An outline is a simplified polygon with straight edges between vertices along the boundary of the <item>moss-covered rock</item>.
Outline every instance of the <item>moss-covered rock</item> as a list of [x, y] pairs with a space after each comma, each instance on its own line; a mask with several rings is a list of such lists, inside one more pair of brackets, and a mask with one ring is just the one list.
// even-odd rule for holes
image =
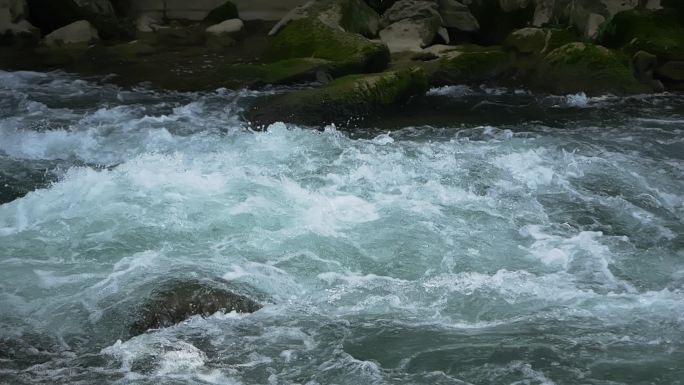
[[642, 50], [655, 54], [661, 61], [672, 60], [684, 60], [684, 27], [675, 13], [666, 11], [638, 11], [634, 10], [617, 13], [604, 27], [600, 36], [600, 40], [603, 45], [614, 48], [621, 48], [632, 54]]
[[536, 79], [532, 82], [534, 86], [553, 92], [560, 93], [568, 93], [585, 92], [592, 95], [609, 93], [621, 95], [628, 94], [643, 93], [652, 91], [649, 87], [641, 84], [637, 81], [628, 65], [628, 59], [620, 54], [602, 46], [582, 43], [570, 43], [551, 51], [544, 59]]
[[294, 58], [313, 58], [326, 60], [336, 63], [338, 74], [345, 74], [363, 72], [378, 72], [386, 68], [390, 58], [389, 51], [385, 45], [372, 42], [357, 34], [334, 29], [315, 18], [305, 18], [292, 21], [271, 39], [263, 55], [264, 60], [270, 62]]
[[512, 69], [513, 59], [512, 55], [497, 47], [462, 46], [452, 51], [445, 52], [439, 60], [437, 69], [432, 76], [432, 83], [440, 85], [443, 84], [457, 84], [478, 83], [496, 79], [504, 75]]
[[268, 84], [288, 84], [315, 81], [319, 72], [322, 71], [326, 73], [332, 69], [333, 65], [328, 61], [319, 59], [307, 58], [295, 58], [272, 63], [244, 64], [236, 64], [226, 68], [226, 72], [245, 85], [254, 86]]
[[428, 88], [428, 80], [425, 71], [419, 68], [407, 68], [407, 69], [367, 75], [352, 75], [336, 79], [323, 87], [298, 91], [261, 100], [248, 112], [247, 117], [250, 121], [258, 125], [264, 125], [279, 121], [302, 124], [316, 124], [327, 123], [346, 124], [351, 120], [362, 119], [369, 114], [383, 111], [399, 106], [402, 102], [415, 95], [423, 95]]
[[275, 35], [292, 21], [303, 19], [314, 19], [334, 29], [339, 29], [353, 33], [357, 33], [370, 38], [377, 36], [380, 26], [380, 17], [376, 11], [371, 8], [362, 0], [312, 0], [292, 10], [274, 26], [269, 35]]
[[214, 9], [205, 17], [204, 21], [211, 24], [217, 24], [222, 22], [226, 20], [235, 19], [239, 18], [238, 8], [230, 1], [226, 1], [224, 4]]

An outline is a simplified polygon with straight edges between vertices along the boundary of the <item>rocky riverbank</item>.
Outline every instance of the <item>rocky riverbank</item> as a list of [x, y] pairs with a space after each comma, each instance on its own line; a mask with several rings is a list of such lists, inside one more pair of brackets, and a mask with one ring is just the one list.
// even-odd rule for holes
[[631, 94], [684, 90], [684, 3], [677, 0], [463, 0], [327, 0], [270, 2], [205, 0], [188, 3], [180, 1], [72, 0], [0, 0], [0, 66], [4, 69], [62, 69], [87, 75], [115, 74], [114, 81], [130, 85], [145, 82], [154, 87], [186, 91], [221, 88], [258, 88], [270, 85], [312, 83], [313, 88], [299, 89], [258, 101], [245, 115], [256, 125], [281, 120], [304, 123], [344, 121], [380, 111], [391, 110], [423, 94], [431, 86], [462, 84], [492, 84], [552, 93]]

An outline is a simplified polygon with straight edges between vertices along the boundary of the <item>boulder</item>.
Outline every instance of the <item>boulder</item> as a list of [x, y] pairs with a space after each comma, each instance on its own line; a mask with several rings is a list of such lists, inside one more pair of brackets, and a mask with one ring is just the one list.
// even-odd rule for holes
[[651, 92], [652, 90], [647, 86], [640, 84], [633, 75], [624, 58], [618, 53], [601, 46], [576, 42], [564, 45], [552, 51], [546, 55], [539, 69], [538, 77], [533, 81], [537, 87], [561, 94], [583, 92], [590, 95], [613, 94], [621, 95]]
[[638, 51], [632, 58], [632, 69], [633, 69], [635, 78], [642, 84], [649, 86], [656, 92], [664, 92], [664, 85], [658, 80], [654, 79], [654, 72], [658, 65], [657, 57], [656, 56], [644, 51]]
[[112, 39], [127, 38], [131, 36], [132, 32], [125, 23], [121, 23], [110, 0], [27, 0], [29, 7], [30, 21], [39, 28], [45, 35], [64, 26], [80, 20], [86, 20], [90, 23], [97, 29], [100, 36], [104, 39]]
[[429, 18], [411, 19], [403, 19], [392, 24], [380, 31], [380, 39], [386, 44], [391, 52], [419, 51], [433, 42], [440, 29], [441, 20], [430, 16]]
[[614, 48], [620, 48], [632, 54], [643, 50], [656, 55], [661, 62], [673, 60], [684, 60], [684, 28], [676, 14], [663, 11], [625, 11], [615, 15], [605, 27], [601, 39], [602, 44]]
[[398, 0], [382, 15], [382, 22], [383, 26], [387, 26], [398, 21], [406, 19], [441, 18], [438, 5], [435, 1], [429, 0]]
[[372, 113], [381, 113], [400, 106], [402, 102], [413, 96], [424, 95], [428, 88], [428, 82], [426, 72], [419, 68], [407, 68], [402, 70], [366, 75], [351, 75], [336, 79], [322, 87], [297, 91], [260, 100], [247, 112], [247, 118], [256, 125], [266, 125], [280, 121], [310, 125], [319, 125], [323, 123], [347, 124], [351, 119], [360, 120]]
[[544, 29], [528, 27], [529, 28], [524, 28], [513, 31], [506, 39], [503, 43], [504, 47], [512, 49], [519, 53], [527, 54], [542, 53], [545, 49], [547, 37], [547, 33]]
[[198, 280], [175, 280], [165, 283], [152, 291], [148, 299], [136, 309], [134, 319], [129, 328], [129, 336], [141, 335], [149, 330], [170, 327], [196, 315], [207, 317], [219, 311], [223, 312], [252, 313], [261, 309], [261, 305], [249, 297], [232, 292], [219, 282]]
[[238, 19], [230, 19], [206, 28], [206, 32], [212, 34], [216, 35], [227, 34], [231, 34], [239, 32], [243, 30], [244, 24], [242, 20]]
[[275, 35], [292, 21], [307, 18], [312, 19], [316, 19], [322, 23], [334, 29], [340, 29], [347, 32], [356, 33], [369, 37], [373, 37], [377, 36], [380, 22], [379, 15], [362, 0], [312, 0], [292, 10], [271, 29], [268, 35]]
[[684, 82], [684, 61], [668, 61], [657, 69], [656, 72], [657, 75], [667, 80], [677, 82]]
[[203, 21], [214, 24], [218, 24], [223, 22], [227, 20], [238, 19], [239, 15], [236, 5], [229, 1], [226, 1], [224, 4], [210, 11]]
[[317, 18], [306, 18], [292, 21], [274, 36], [270, 40], [262, 58], [267, 62], [272, 62], [295, 58], [311, 58], [327, 60], [336, 63], [336, 75], [363, 72], [380, 72], [388, 65], [390, 57], [388, 49], [385, 45], [372, 42], [360, 35], [343, 31], [325, 24]]
[[437, 2], [426, 0], [400, 0], [396, 2], [383, 14], [382, 23], [385, 27], [380, 32], [380, 39], [389, 46], [390, 52], [415, 51], [419, 51], [426, 46], [432, 44], [439, 32], [442, 25], [442, 19], [439, 13]]
[[480, 83], [493, 80], [500, 78], [512, 70], [513, 60], [512, 55], [496, 47], [480, 47], [472, 46], [466, 47], [457, 47], [453, 50], [446, 50], [441, 53], [437, 69], [433, 74], [431, 84], [436, 85], [461, 84], [469, 84]]
[[44, 41], [45, 45], [51, 48], [72, 47], [84, 47], [99, 40], [98, 32], [87, 20], [80, 20], [56, 30], [45, 36]]
[[442, 26], [449, 28], [454, 28], [466, 32], [473, 32], [479, 30], [480, 27], [478, 22], [472, 14], [467, 6], [455, 0], [438, 0], [439, 12], [442, 19]]
[[27, 6], [25, 0], [0, 0], [0, 36], [8, 36], [11, 38], [27, 38], [33, 40], [38, 40], [40, 37], [40, 31], [29, 22], [26, 20], [27, 12]]
[[311, 82], [317, 81], [320, 74], [326, 74], [330, 72], [334, 72], [334, 64], [326, 60], [307, 58], [297, 58], [295, 59], [288, 59], [271, 63], [255, 63], [235, 64], [225, 69], [234, 79], [238, 80], [240, 86], [262, 86], [267, 84], [276, 85]]
[[531, 24], [535, 11], [534, 1], [522, 1], [514, 0], [510, 1], [488, 0], [472, 0], [468, 6], [473, 15], [478, 21], [480, 28], [478, 32], [474, 37], [473, 42], [482, 45], [499, 45], [514, 30], [526, 27]]

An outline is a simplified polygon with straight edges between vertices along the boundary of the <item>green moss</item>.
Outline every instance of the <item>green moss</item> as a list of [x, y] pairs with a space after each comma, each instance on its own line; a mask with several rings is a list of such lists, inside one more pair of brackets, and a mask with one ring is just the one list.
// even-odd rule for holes
[[222, 22], [226, 20], [239, 18], [239, 14], [236, 6], [232, 2], [228, 1], [220, 6], [214, 9], [205, 17], [204, 21], [213, 24], [217, 24]]
[[273, 84], [281, 84], [299, 82], [311, 81], [315, 80], [317, 70], [326, 70], [330, 63], [326, 60], [305, 58], [298, 58], [294, 59], [289, 59], [277, 62], [262, 64], [237, 64], [225, 69], [230, 75], [240, 79], [244, 79], [248, 83]]
[[604, 45], [614, 48], [621, 48], [630, 53], [634, 53], [640, 50], [646, 51], [656, 55], [662, 60], [684, 60], [684, 28], [675, 14], [661, 11], [625, 11], [617, 14], [609, 21], [601, 32], [600, 40]]
[[385, 45], [374, 43], [356, 34], [340, 31], [329, 27], [316, 19], [307, 18], [299, 20], [292, 21], [271, 40], [263, 56], [266, 61], [275, 61], [293, 58], [314, 58], [327, 60], [337, 63], [339, 73], [372, 72], [382, 71], [386, 67], [390, 59], [389, 51]]
[[581, 43], [570, 43], [554, 50], [546, 56], [536, 84], [553, 92], [565, 93], [584, 92], [590, 94], [603, 94], [607, 93], [620, 94], [627, 94], [649, 92], [648, 88], [639, 83], [634, 77], [630, 68], [626, 63], [626, 57], [605, 47]]
[[285, 121], [304, 124], [318, 124], [322, 122], [343, 123], [350, 119], [361, 118], [372, 112], [393, 107], [412, 96], [424, 94], [428, 87], [428, 81], [426, 73], [421, 68], [409, 68], [404, 70], [365, 75], [359, 74], [339, 78], [320, 88], [296, 91], [267, 100], [263, 101], [252, 109], [248, 115], [249, 120], [259, 124], [267, 124], [277, 121]]
[[460, 50], [451, 52], [439, 60], [439, 66], [434, 75], [434, 82], [438, 84], [445, 83], [467, 83], [480, 82], [494, 79], [506, 73], [512, 66], [512, 56], [508, 53], [500, 49], [495, 49], [489, 48], [489, 50], [474, 50], [464, 51]]

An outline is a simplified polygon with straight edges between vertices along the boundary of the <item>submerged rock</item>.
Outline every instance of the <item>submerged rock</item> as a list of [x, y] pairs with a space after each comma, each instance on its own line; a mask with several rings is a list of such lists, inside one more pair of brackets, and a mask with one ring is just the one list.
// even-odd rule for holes
[[153, 290], [149, 298], [138, 309], [138, 313], [129, 328], [130, 336], [140, 335], [151, 329], [165, 328], [179, 323], [195, 315], [208, 316], [220, 311], [225, 312], [251, 313], [261, 309], [262, 305], [247, 297], [230, 291], [217, 282], [200, 280], [172, 280]]
[[303, 124], [313, 124], [318, 125], [328, 123], [346, 124], [351, 120], [361, 120], [371, 112], [382, 112], [388, 108], [397, 107], [404, 101], [413, 96], [423, 95], [428, 88], [428, 81], [426, 72], [419, 68], [407, 68], [407, 69], [367, 75], [352, 75], [336, 79], [322, 87], [292, 92], [287, 94], [259, 100], [247, 114], [247, 118], [255, 125], [265, 125], [280, 121]]

